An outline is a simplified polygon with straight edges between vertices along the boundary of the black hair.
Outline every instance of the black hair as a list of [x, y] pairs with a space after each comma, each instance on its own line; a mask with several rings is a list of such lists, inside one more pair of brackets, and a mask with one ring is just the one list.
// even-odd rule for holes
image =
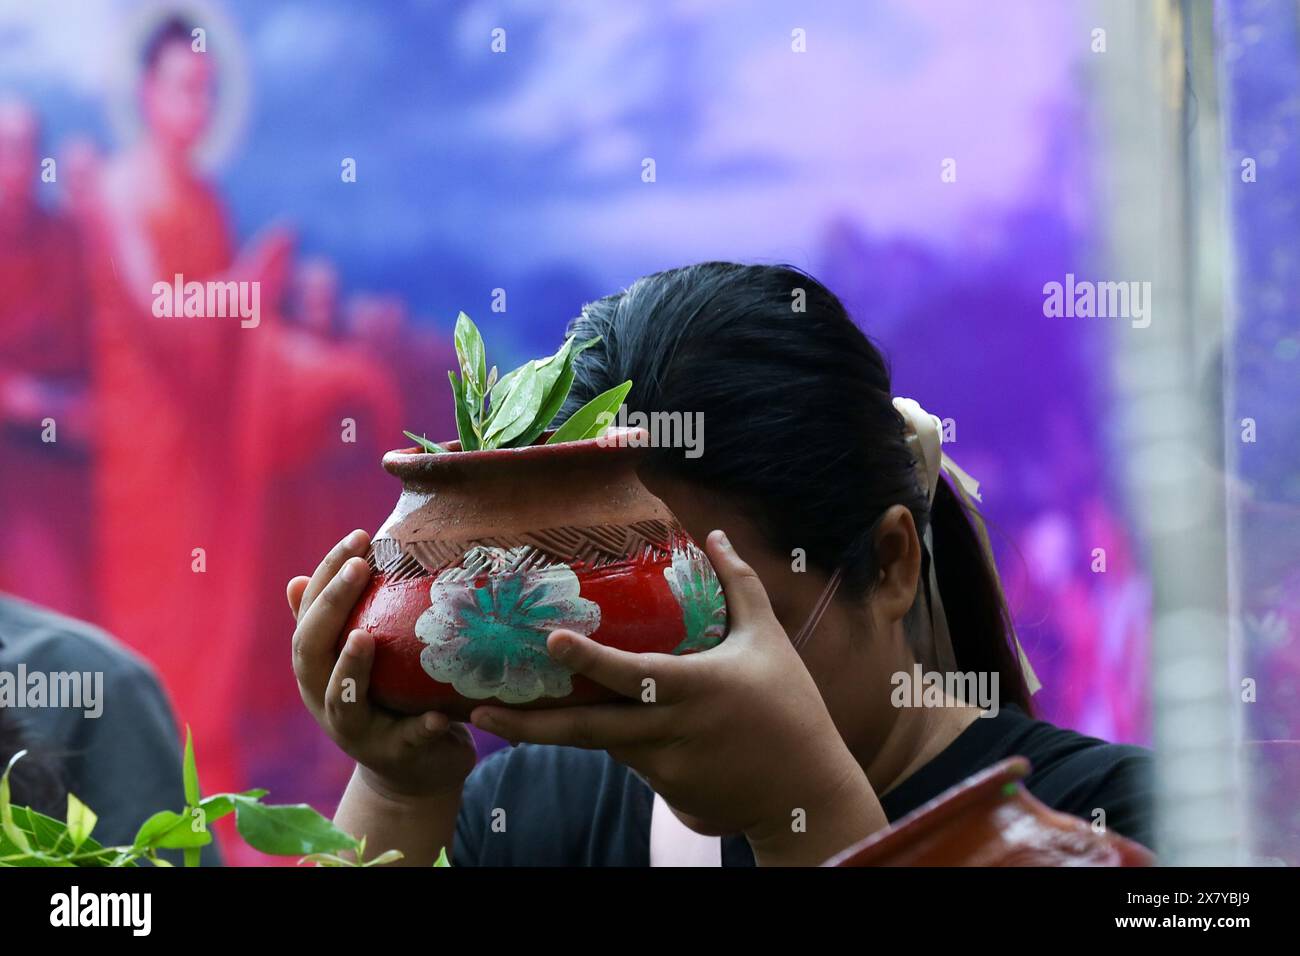
[[165, 48], [172, 43], [181, 42], [192, 49], [194, 25], [179, 15], [172, 15], [165, 18], [150, 31], [142, 47], [141, 54], [141, 64], [145, 73], [151, 72], [156, 66]]
[[9, 709], [0, 707], [0, 773], [19, 750], [27, 750], [25, 756], [15, 763], [10, 774], [11, 802], [16, 806], [27, 806], [47, 815], [62, 819], [66, 804], [66, 793], [61, 764], [52, 751], [45, 747]]
[[[932, 522], [937, 577], [959, 670], [999, 673], [1000, 704], [1013, 703], [1032, 713], [1029, 692], [1009, 637], [1009, 620], [1003, 596], [960, 499], [941, 477], [932, 509], [905, 439], [903, 418], [893, 406], [889, 369], [880, 351], [852, 321], [839, 299], [816, 279], [790, 266], [705, 262], [640, 278], [624, 291], [587, 304], [568, 330], [583, 340], [599, 335], [602, 340], [577, 358], [573, 388], [557, 422], [600, 393], [630, 379], [634, 384], [625, 402], [628, 412], [702, 412], [707, 426], [707, 452], [691, 459], [679, 449], [651, 449], [644, 467], [728, 495], [744, 508], [777, 553], [803, 548], [809, 563], [829, 575], [842, 567], [841, 594], [859, 599], [868, 595], [879, 572], [873, 534], [886, 510], [897, 503], [908, 507], [920, 534]], [[928, 551], [923, 558], [922, 581], [928, 580]]]

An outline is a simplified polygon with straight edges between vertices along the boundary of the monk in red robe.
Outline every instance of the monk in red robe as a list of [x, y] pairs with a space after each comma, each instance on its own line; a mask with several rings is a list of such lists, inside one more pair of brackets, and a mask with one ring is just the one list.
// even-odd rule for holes
[[[264, 548], [294, 548], [294, 538], [269, 527], [267, 490], [277, 472], [298, 466], [324, 444], [339, 442], [338, 407], [354, 408], [385, 423], [373, 432], [399, 429], [395, 400], [379, 369], [322, 343], [312, 350], [279, 323], [278, 308], [291, 264], [291, 237], [275, 230], [237, 255], [222, 201], [194, 167], [194, 153], [209, 127], [215, 96], [214, 61], [192, 47], [189, 24], [170, 20], [156, 30], [145, 49], [140, 96], [144, 135], [103, 169], [87, 213], [96, 297], [95, 362], [97, 506], [101, 524], [97, 566], [103, 604], [100, 620], [156, 663], [198, 741], [206, 786], [225, 789], [246, 785], [240, 766], [237, 720], [258, 669], [286, 670], [284, 646], [249, 647], [258, 624], [283, 611], [258, 599]], [[171, 292], [190, 283], [230, 289], [240, 304], [257, 303], [256, 315], [213, 310], [211, 292], [192, 310]]]

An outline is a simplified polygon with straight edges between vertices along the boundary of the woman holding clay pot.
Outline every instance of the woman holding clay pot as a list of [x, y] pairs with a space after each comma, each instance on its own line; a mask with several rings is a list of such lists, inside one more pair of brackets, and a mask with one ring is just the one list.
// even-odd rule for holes
[[[353, 606], [369, 582], [368, 535], [358, 530], [338, 544], [310, 577], [293, 578], [287, 594], [297, 621], [292, 656], [303, 699], [325, 731], [358, 763], [335, 820], [373, 845], [399, 848], [408, 864], [429, 865], [445, 846], [456, 865], [816, 865], [1004, 758], [1021, 754], [1031, 762], [1026, 789], [1053, 809], [1093, 822], [1102, 811], [1107, 829], [1150, 846], [1149, 754], [1139, 748], [1107, 744], [1032, 718], [1032, 673], [1014, 638], [967, 476], [941, 455], [935, 421], [914, 403], [894, 398], [884, 360], [830, 291], [789, 267], [705, 263], [657, 274], [587, 306], [569, 330], [581, 339], [602, 338], [577, 359], [574, 388], [560, 417], [619, 382], [633, 381], [627, 411], [702, 413], [706, 428], [702, 455], [658, 447], [646, 455], [638, 476], [704, 548], [724, 589], [730, 628], [725, 642], [692, 656], [626, 653], [563, 630], [548, 636], [551, 657], [620, 696], [615, 702], [530, 711], [487, 705], [473, 709], [472, 723], [517, 744], [478, 764], [466, 728], [437, 712], [403, 717], [371, 705], [366, 694], [374, 638], [358, 629], [334, 652]], [[921, 675], [940, 675], [940, 691], [906, 686]], [[969, 675], [968, 685], [942, 678]]]

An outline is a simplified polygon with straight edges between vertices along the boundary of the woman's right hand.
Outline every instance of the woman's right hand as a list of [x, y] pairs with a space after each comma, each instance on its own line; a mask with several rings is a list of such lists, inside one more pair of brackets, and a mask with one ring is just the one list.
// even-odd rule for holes
[[370, 537], [361, 530], [352, 532], [331, 550], [310, 578], [299, 576], [288, 582], [287, 597], [298, 624], [293, 636], [293, 665], [303, 702], [334, 742], [358, 763], [358, 774], [378, 795], [398, 800], [458, 794], [476, 759], [473, 741], [465, 726], [433, 711], [413, 716], [396, 715], [372, 706], [367, 693], [374, 651], [374, 637], [359, 628], [350, 633], [341, 654], [335, 655], [338, 639], [355, 604], [369, 582], [370, 570], [364, 557]]

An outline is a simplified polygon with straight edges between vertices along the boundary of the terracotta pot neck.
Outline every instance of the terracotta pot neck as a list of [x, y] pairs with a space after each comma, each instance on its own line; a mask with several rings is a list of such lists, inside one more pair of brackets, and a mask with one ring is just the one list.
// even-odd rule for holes
[[[391, 451], [383, 456], [383, 468], [403, 481], [403, 486], [415, 490], [427, 490], [464, 482], [494, 482], [515, 477], [537, 480], [560, 473], [610, 474], [635, 469], [647, 450], [644, 444], [650, 436], [642, 429], [612, 429], [602, 438], [548, 445], [536, 444], [524, 447], [461, 452], [459, 441], [440, 442], [448, 451], [442, 454], [421, 452], [416, 448]], [[543, 443], [553, 432], [547, 431], [538, 440]]]

